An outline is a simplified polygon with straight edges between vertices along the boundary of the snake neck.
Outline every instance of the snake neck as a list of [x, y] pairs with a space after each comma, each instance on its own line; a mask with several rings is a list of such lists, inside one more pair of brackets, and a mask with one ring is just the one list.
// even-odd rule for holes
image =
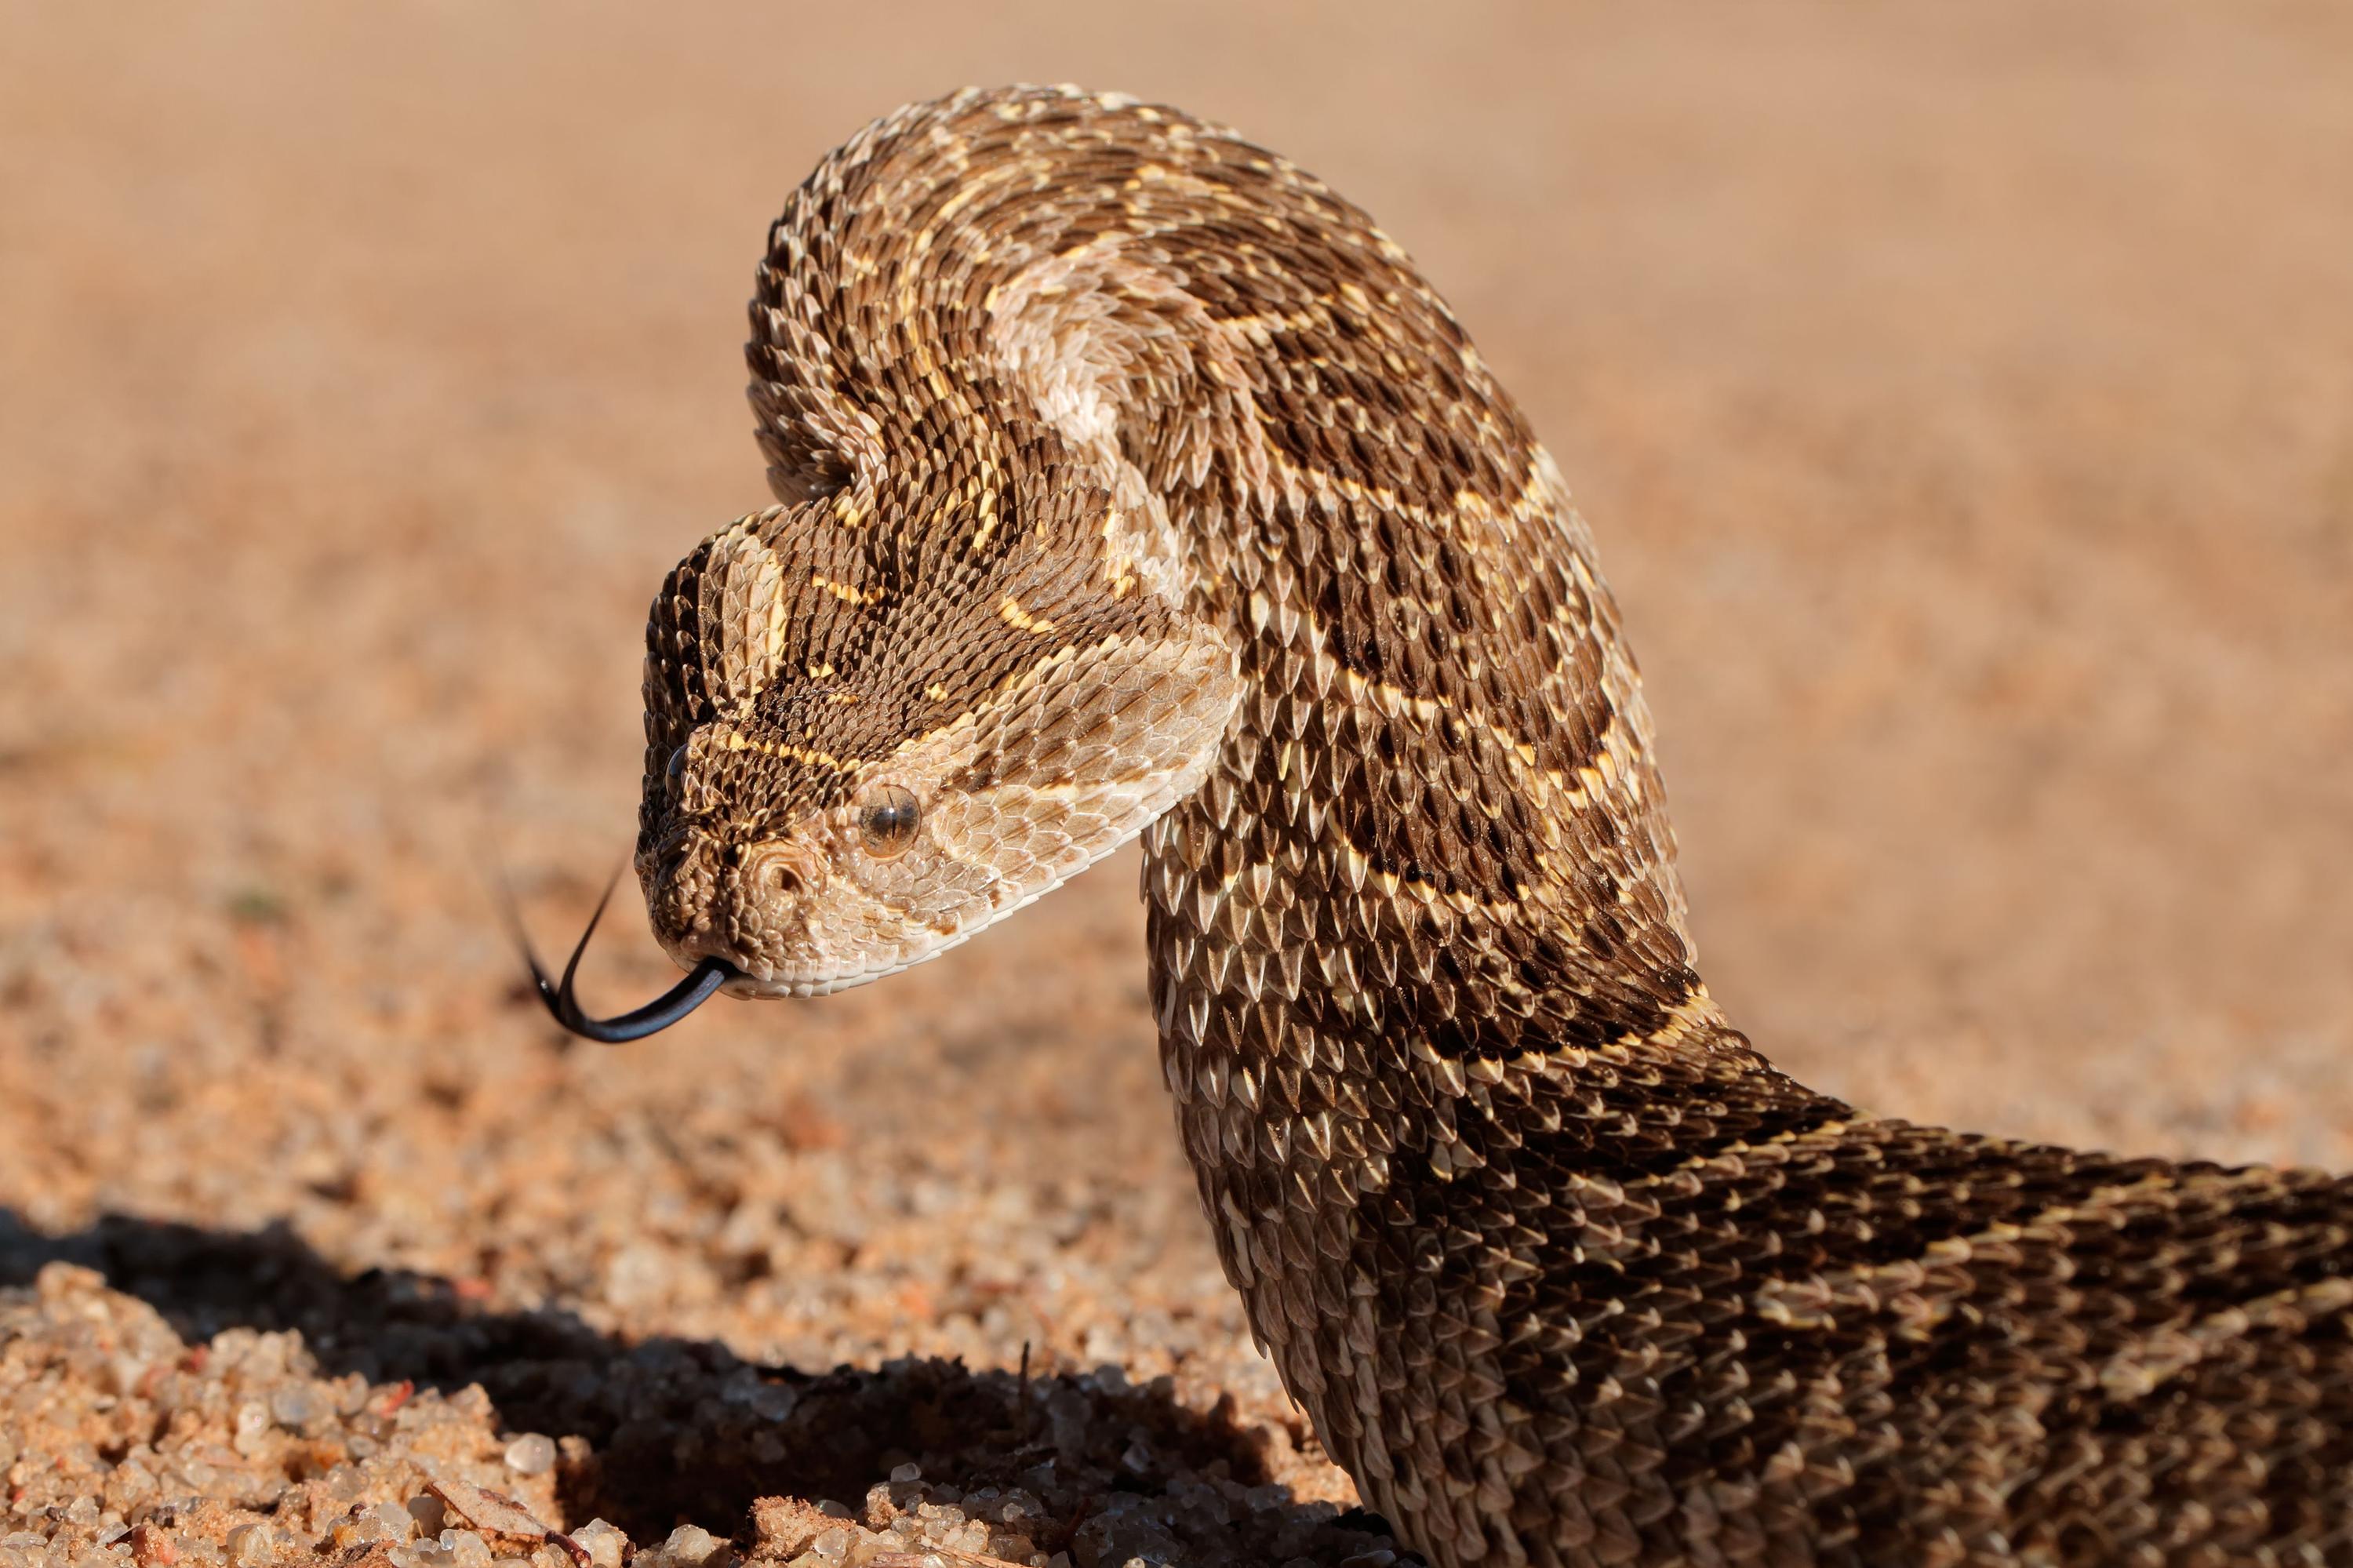
[[[1556, 1116], [1589, 1142], [1596, 1169], [1678, 1150], [1707, 1105], [1746, 1126], [1842, 1111], [1775, 1074], [1724, 1021], [1697, 975], [1639, 673], [1560, 475], [1446, 304], [1365, 215], [1273, 154], [1164, 111], [1061, 91], [948, 100], [876, 123], [813, 174], [777, 222], [753, 308], [753, 398], [784, 500], [889, 491], [896, 512], [923, 516], [957, 503], [958, 485], [1103, 495], [1102, 570], [1135, 579], [1229, 641], [1247, 694], [1200, 791], [1147, 830], [1145, 885], [1163, 1051], [1197, 1160], [1247, 1158], [1261, 1138], [1348, 1140], [1344, 1125], [1398, 1127], [1393, 1101], [1471, 1108], [1504, 1094], [1598, 1097], [1609, 1114]], [[955, 465], [881, 445], [881, 430], [934, 432]]]
[[[1071, 573], [1144, 591], [1229, 648], [1244, 693], [1200, 788], [1145, 829], [1144, 891], [1164, 1066], [1222, 1259], [1284, 1379], [1366, 1499], [1434, 1563], [2084, 1561], [2191, 1541], [2213, 1561], [2254, 1561], [2251, 1542], [2344, 1542], [2348, 1182], [2337, 1178], [2111, 1159], [1865, 1118], [1778, 1073], [1725, 1021], [1697, 974], [1639, 677], [1582, 524], [1553, 465], [1444, 304], [1364, 215], [1275, 155], [1169, 111], [1070, 91], [1018, 90], [923, 104], [874, 125], [818, 169], [778, 221], [753, 311], [753, 397], [781, 500], [832, 498], [839, 524], [897, 519], [912, 548], [1085, 498], [1098, 524], [1070, 533]], [[2182, 1477], [2230, 1508], [2156, 1499], [2149, 1477]]]
[[[1135, 580], [1229, 642], [1245, 695], [1200, 789], [1145, 830], [1144, 889], [1164, 1067], [1226, 1263], [1271, 1340], [1290, 1317], [1332, 1319], [1280, 1292], [1307, 1287], [1300, 1259], [1343, 1249], [1354, 1212], [1418, 1185], [1510, 1173], [1509, 1143], [1540, 1139], [1556, 1174], [1622, 1181], [1838, 1119], [1847, 1108], [1780, 1075], [1727, 1025], [1697, 974], [1640, 678], [1588, 539], [1555, 466], [1446, 305], [1364, 215], [1271, 154], [1167, 115], [1049, 93], [933, 106], [876, 124], [817, 172], [778, 221], [753, 309], [753, 397], [780, 498], [836, 494], [844, 514], [946, 515], [969, 486], [1103, 497], [1099, 570]], [[881, 431], [932, 438], [886, 448]]]

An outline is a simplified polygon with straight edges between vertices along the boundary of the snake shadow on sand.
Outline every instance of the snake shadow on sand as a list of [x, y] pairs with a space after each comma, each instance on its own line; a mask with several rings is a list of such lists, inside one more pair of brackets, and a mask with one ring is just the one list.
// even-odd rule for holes
[[111, 1288], [147, 1302], [193, 1347], [230, 1328], [299, 1332], [322, 1373], [454, 1393], [479, 1383], [494, 1404], [501, 1430], [586, 1438], [559, 1466], [558, 1498], [570, 1522], [603, 1516], [642, 1542], [687, 1522], [744, 1540], [753, 1502], [772, 1495], [855, 1501], [904, 1463], [965, 1489], [1021, 1487], [1048, 1499], [1088, 1499], [1041, 1534], [1040, 1544], [1071, 1549], [1077, 1562], [1128, 1556], [1091, 1518], [1120, 1510], [1111, 1499], [1199, 1489], [1208, 1481], [1255, 1489], [1208, 1540], [1192, 1540], [1183, 1510], [1161, 1510], [1160, 1527], [1188, 1558], [1305, 1546], [1319, 1560], [1392, 1561], [1383, 1521], [1369, 1514], [1299, 1502], [1268, 1481], [1262, 1437], [1230, 1420], [1223, 1407], [1207, 1414], [1181, 1405], [1164, 1386], [1131, 1386], [1113, 1372], [1028, 1377], [925, 1358], [817, 1373], [752, 1363], [717, 1341], [659, 1336], [634, 1342], [597, 1331], [564, 1308], [501, 1312], [465, 1299], [444, 1279], [397, 1269], [343, 1275], [283, 1224], [247, 1233], [111, 1213], [79, 1232], [51, 1235], [0, 1207], [0, 1287], [29, 1286], [47, 1264], [67, 1262], [99, 1271]]

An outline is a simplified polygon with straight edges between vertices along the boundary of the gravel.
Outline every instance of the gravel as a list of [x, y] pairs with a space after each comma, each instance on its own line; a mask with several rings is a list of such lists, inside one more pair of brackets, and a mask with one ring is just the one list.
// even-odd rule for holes
[[[1116, 1368], [1038, 1379], [915, 1358], [818, 1375], [756, 1367], [712, 1346], [646, 1345], [621, 1351], [553, 1315], [490, 1323], [460, 1304], [420, 1298], [382, 1302], [376, 1327], [429, 1361], [463, 1367], [437, 1387], [326, 1371], [300, 1331], [230, 1328], [192, 1346], [145, 1300], [108, 1288], [95, 1270], [54, 1261], [28, 1287], [0, 1292], [0, 1423], [5, 1423], [9, 1517], [27, 1526], [0, 1538], [0, 1568], [51, 1563], [246, 1564], [377, 1550], [393, 1568], [473, 1568], [505, 1561], [685, 1567], [750, 1561], [862, 1566], [937, 1552], [948, 1564], [989, 1559], [1025, 1565], [1346, 1560], [1368, 1568], [1397, 1560], [1377, 1522], [1329, 1502], [1303, 1504], [1276, 1476], [1311, 1468], [1278, 1411], [1257, 1414], [1291, 1441], [1270, 1444], [1233, 1402], [1164, 1377], [1137, 1386]], [[563, 1440], [508, 1429], [522, 1414], [567, 1428]], [[725, 1523], [731, 1536], [669, 1520], [684, 1513]]]

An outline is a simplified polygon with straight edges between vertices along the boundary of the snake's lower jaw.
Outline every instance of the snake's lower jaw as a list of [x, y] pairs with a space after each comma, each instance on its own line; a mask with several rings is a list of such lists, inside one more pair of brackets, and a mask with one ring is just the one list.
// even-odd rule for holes
[[739, 971], [721, 989], [731, 998], [750, 1001], [807, 1000], [857, 988], [894, 974], [965, 940], [962, 936], [899, 962], [888, 962], [852, 973], [813, 975], [804, 973], [760, 978]]
[[740, 972], [722, 988], [723, 993], [732, 999], [746, 1001], [761, 1001], [788, 999], [812, 993], [795, 991], [787, 985], [755, 979]]

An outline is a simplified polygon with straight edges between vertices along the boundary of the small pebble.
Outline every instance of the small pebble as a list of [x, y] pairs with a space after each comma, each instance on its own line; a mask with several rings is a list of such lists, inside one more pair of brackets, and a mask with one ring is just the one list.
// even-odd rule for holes
[[275, 1533], [270, 1526], [260, 1522], [242, 1526], [229, 1532], [225, 1544], [229, 1563], [240, 1565], [260, 1564], [273, 1560], [276, 1549]]
[[618, 1529], [598, 1517], [569, 1533], [570, 1538], [589, 1554], [592, 1568], [620, 1568], [628, 1544], [628, 1536]]
[[919, 1464], [909, 1462], [895, 1467], [890, 1473], [890, 1480], [893, 1483], [903, 1483], [920, 1481], [923, 1478], [923, 1470]]
[[406, 1542], [410, 1539], [417, 1521], [411, 1510], [391, 1503], [383, 1503], [363, 1510], [354, 1522], [359, 1540], [364, 1542]]
[[[171, 1568], [181, 1561], [179, 1544], [173, 1533], [150, 1524], [142, 1524], [133, 1531], [131, 1541], [133, 1558], [139, 1568]], [[36, 1539], [35, 1546], [46, 1550], [46, 1539]], [[19, 1537], [12, 1535], [5, 1544], [15, 1544]]]
[[541, 1434], [531, 1433], [516, 1437], [504, 1450], [504, 1462], [507, 1467], [520, 1475], [530, 1476], [543, 1474], [554, 1467], [557, 1456], [556, 1446], [552, 1438]]
[[408, 1499], [405, 1506], [407, 1513], [414, 1520], [418, 1533], [428, 1538], [437, 1537], [448, 1525], [448, 1509], [442, 1499], [429, 1493], [421, 1493]]
[[293, 1431], [305, 1431], [325, 1417], [328, 1403], [311, 1386], [301, 1383], [288, 1383], [274, 1391], [269, 1401], [270, 1414], [280, 1425]]
[[439, 1538], [441, 1546], [448, 1552], [453, 1568], [490, 1568], [493, 1556], [487, 1543], [478, 1532], [465, 1530], [445, 1530]]
[[712, 1555], [720, 1542], [708, 1531], [697, 1526], [684, 1525], [674, 1530], [659, 1549], [662, 1559], [676, 1568], [695, 1568]]

